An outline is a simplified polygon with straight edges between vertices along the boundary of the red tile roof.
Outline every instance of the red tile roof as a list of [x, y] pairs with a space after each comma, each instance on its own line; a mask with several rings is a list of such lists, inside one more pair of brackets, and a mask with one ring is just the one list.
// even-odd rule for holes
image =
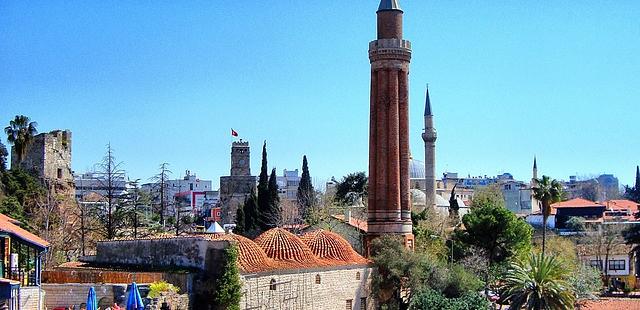
[[579, 309], [598, 310], [621, 310], [640, 309], [640, 299], [620, 298], [603, 298], [598, 300], [591, 300], [579, 302]]
[[277, 266], [286, 268], [291, 267], [295, 268], [316, 267], [323, 265], [321, 261], [315, 256], [310, 248], [298, 237], [284, 229], [280, 228], [273, 228], [263, 233], [254, 240], [257, 245], [264, 250], [265, 253], [279, 265]]
[[589, 207], [600, 207], [604, 205], [585, 199], [581, 198], [575, 198], [570, 200], [569, 200], [552, 204], [551, 206], [554, 208], [568, 208]]
[[311, 249], [314, 255], [318, 257], [329, 261], [334, 264], [340, 265], [349, 264], [365, 264], [370, 262], [358, 254], [345, 239], [338, 234], [320, 229], [304, 234], [301, 238]]
[[603, 203], [606, 207], [607, 210], [619, 210], [626, 209], [634, 213], [639, 211], [640, 204], [637, 203], [629, 200], [609, 200]]
[[0, 231], [6, 232], [35, 245], [39, 246], [44, 248], [49, 246], [49, 242], [48, 242], [20, 227], [15, 224], [20, 222], [3, 214], [0, 214]]
[[276, 269], [276, 263], [270, 258], [267, 255], [255, 242], [243, 236], [232, 234], [210, 234], [208, 235], [204, 235], [207, 239], [214, 240], [231, 240], [235, 241], [239, 249], [238, 262], [242, 271], [247, 273], [264, 271]]

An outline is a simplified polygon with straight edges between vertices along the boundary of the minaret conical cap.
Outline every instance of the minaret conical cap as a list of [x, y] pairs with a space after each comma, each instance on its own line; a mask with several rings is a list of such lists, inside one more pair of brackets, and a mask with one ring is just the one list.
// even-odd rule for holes
[[399, 4], [399, 0], [381, 0], [378, 10], [378, 12], [382, 11], [393, 10], [402, 11]]
[[434, 115], [432, 113], [430, 100], [429, 91], [428, 87], [427, 86], [426, 95], [425, 106], [425, 110], [424, 115], [426, 116], [430, 116]]

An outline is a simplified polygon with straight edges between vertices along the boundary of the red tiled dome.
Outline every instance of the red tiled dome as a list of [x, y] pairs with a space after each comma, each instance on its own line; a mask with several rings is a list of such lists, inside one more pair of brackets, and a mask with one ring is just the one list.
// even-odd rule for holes
[[238, 261], [241, 268], [244, 272], [257, 272], [275, 269], [275, 264], [273, 260], [268, 257], [264, 250], [251, 240], [243, 236], [232, 234], [209, 234], [205, 237], [211, 240], [224, 240], [235, 241], [239, 249]]
[[285, 230], [280, 228], [273, 228], [263, 233], [254, 240], [256, 244], [262, 248], [269, 257], [275, 260], [278, 265], [286, 265], [289, 267], [304, 267], [319, 266], [323, 264], [316, 258], [311, 250], [300, 238]]
[[320, 229], [304, 234], [301, 238], [304, 243], [307, 244], [312, 251], [314, 255], [322, 259], [329, 260], [340, 263], [367, 263], [368, 261], [358, 254], [344, 238], [338, 234]]

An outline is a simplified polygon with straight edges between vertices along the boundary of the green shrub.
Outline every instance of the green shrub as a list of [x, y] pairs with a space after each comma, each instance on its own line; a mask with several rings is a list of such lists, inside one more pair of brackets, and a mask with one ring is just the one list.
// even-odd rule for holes
[[465, 293], [471, 292], [475, 292], [480, 291], [483, 286], [483, 282], [476, 276], [468, 271], [464, 269], [464, 267], [456, 264], [449, 268], [449, 273], [447, 282], [447, 286], [445, 287], [443, 292], [446, 297], [451, 298], [456, 298], [464, 296]]
[[414, 310], [436, 309], [441, 310], [485, 310], [489, 309], [490, 305], [488, 301], [478, 293], [472, 292], [468, 292], [458, 298], [447, 298], [442, 294], [434, 290], [429, 289], [418, 293], [412, 300], [409, 309]]
[[166, 292], [170, 292], [177, 293], [179, 292], [179, 288], [175, 286], [174, 285], [164, 281], [156, 281], [158, 282], [151, 283], [150, 286], [150, 290], [148, 296], [150, 298], [155, 298], [159, 297], [161, 293]]

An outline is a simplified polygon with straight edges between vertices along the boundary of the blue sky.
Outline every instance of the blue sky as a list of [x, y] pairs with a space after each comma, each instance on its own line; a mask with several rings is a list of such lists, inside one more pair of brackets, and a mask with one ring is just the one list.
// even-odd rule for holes
[[[312, 175], [318, 181], [367, 169], [369, 86], [368, 42], [375, 38], [375, 13], [378, 1], [29, 1], [0, 1], [0, 122], [6, 124], [16, 114], [26, 114], [38, 123], [40, 132], [61, 128], [73, 130], [73, 170], [86, 171], [103, 156], [108, 141], [132, 178], [149, 178], [162, 162], [169, 162], [176, 177], [189, 169], [217, 184], [219, 176], [229, 174], [230, 127], [252, 144], [252, 172], [258, 173], [261, 142], [267, 139], [270, 165], [280, 170], [300, 168], [302, 155], [307, 154]], [[414, 43], [410, 82], [412, 152], [416, 158], [424, 158], [421, 134], [425, 84], [429, 83], [438, 136], [436, 172], [454, 171], [464, 175], [493, 175], [507, 171], [524, 180], [530, 179], [532, 158], [536, 154], [541, 173], [566, 180], [571, 175], [614, 173], [622, 183], [632, 183], [636, 165], [640, 164], [638, 130], [640, 87], [640, 3], [636, 1], [404, 1], [406, 38]]]

